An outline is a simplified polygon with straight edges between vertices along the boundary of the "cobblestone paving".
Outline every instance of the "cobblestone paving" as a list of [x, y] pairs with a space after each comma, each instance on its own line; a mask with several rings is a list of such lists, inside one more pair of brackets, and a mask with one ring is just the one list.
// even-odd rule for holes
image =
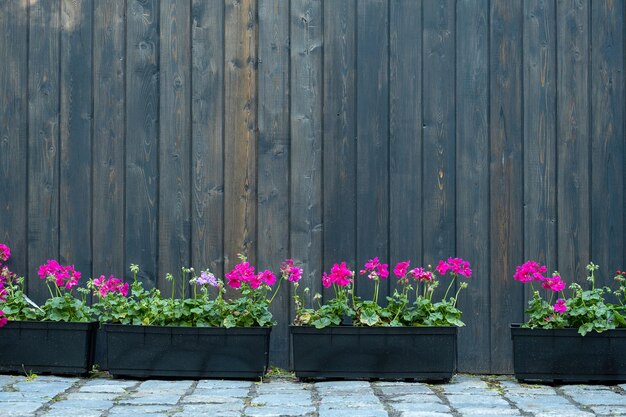
[[272, 378], [263, 382], [206, 380], [198, 381], [164, 381], [158, 380], [138, 381], [98, 378], [86, 379], [40, 376], [30, 380], [24, 377], [0, 375], [0, 416], [75, 417], [191, 417], [200, 416], [233, 417], [252, 416], [261, 417], [296, 416], [319, 417], [441, 417], [522, 416], [549, 417], [626, 416], [626, 384], [612, 386], [602, 385], [576, 385], [556, 386], [520, 384], [510, 377], [485, 377], [461, 375], [455, 377], [450, 383], [433, 385], [421, 383], [391, 382], [339, 381], [306, 383], [284, 378]]

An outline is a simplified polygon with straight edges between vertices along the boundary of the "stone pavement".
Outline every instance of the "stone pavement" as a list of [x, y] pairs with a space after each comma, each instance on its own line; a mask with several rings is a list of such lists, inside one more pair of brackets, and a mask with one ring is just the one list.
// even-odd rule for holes
[[159, 380], [137, 381], [100, 378], [84, 379], [41, 376], [34, 378], [0, 375], [0, 416], [77, 417], [164, 417], [214, 416], [218, 417], [271, 416], [344, 417], [385, 417], [504, 416], [568, 417], [589, 416], [626, 416], [626, 384], [613, 386], [599, 385], [577, 385], [553, 386], [520, 384], [511, 378], [461, 375], [455, 376], [450, 383], [433, 385], [421, 383], [391, 382], [339, 381], [306, 383], [287, 378], [270, 378], [263, 382], [206, 380], [196, 381], [165, 381]]

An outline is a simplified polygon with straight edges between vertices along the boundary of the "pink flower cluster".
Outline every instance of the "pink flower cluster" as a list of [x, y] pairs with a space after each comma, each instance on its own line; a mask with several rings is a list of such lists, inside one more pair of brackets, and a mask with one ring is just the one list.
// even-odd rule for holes
[[1, 309], [0, 311], [0, 328], [6, 325], [8, 321], [8, 320], [5, 316], [3, 311]]
[[567, 311], [567, 307], [564, 300], [560, 298], [559, 298], [556, 303], [553, 307], [553, 311], [556, 313], [562, 314]]
[[425, 281], [434, 281], [434, 276], [432, 272], [420, 267], [409, 270], [410, 262], [409, 260], [398, 263], [394, 269], [394, 274], [398, 277], [401, 282], [408, 284], [409, 278], [408, 280], [407, 273], [412, 278], [418, 282]]
[[447, 261], [440, 260], [436, 268], [437, 272], [443, 275], [449, 272], [455, 275], [463, 276], [467, 278], [471, 277], [472, 273], [469, 262], [465, 261], [460, 258], [448, 258]]
[[384, 279], [389, 277], [388, 264], [383, 264], [380, 262], [378, 256], [374, 258], [369, 260], [364, 265], [365, 269], [361, 270], [360, 273], [362, 275], [368, 275], [369, 279], [375, 279], [379, 278]]
[[345, 261], [340, 264], [334, 264], [331, 269], [330, 274], [323, 272], [322, 283], [325, 288], [328, 288], [335, 284], [341, 287], [347, 286], [353, 282], [354, 271], [347, 268]]
[[544, 276], [547, 270], [546, 266], [539, 265], [537, 262], [530, 260], [517, 267], [513, 278], [523, 283], [532, 282], [541, 282], [542, 288], [550, 290], [554, 292], [559, 292], [564, 290], [567, 284], [562, 280], [560, 275], [556, 272], [550, 277]]
[[514, 279], [524, 283], [535, 281], [539, 282], [545, 279], [544, 275], [547, 270], [546, 266], [540, 266], [537, 262], [533, 261], [527, 261], [527, 262], [517, 267], [514, 275]]
[[80, 272], [75, 270], [74, 265], [62, 266], [55, 260], [48, 260], [45, 264], [40, 266], [38, 272], [40, 279], [49, 279], [55, 283], [59, 287], [64, 287], [67, 289], [71, 289], [78, 285], [78, 282], [81, 276]]
[[427, 270], [421, 267], [417, 268], [415, 268], [410, 271], [410, 275], [417, 281], [420, 282], [424, 281], [428, 281], [430, 282], [434, 280], [434, 275], [431, 271], [427, 271]]
[[270, 270], [266, 270], [255, 275], [255, 270], [246, 260], [236, 265], [233, 270], [224, 275], [227, 279], [227, 284], [232, 288], [240, 288], [243, 283], [248, 283], [252, 289], [257, 289], [263, 284], [270, 286], [276, 282], [276, 277]]
[[294, 261], [291, 259], [286, 259], [280, 268], [284, 278], [291, 282], [297, 282], [301, 279], [303, 270], [299, 267], [294, 265]]
[[93, 281], [94, 285], [97, 289], [100, 296], [105, 297], [109, 293], [118, 293], [126, 297], [129, 291], [129, 283], [123, 283], [121, 279], [117, 278], [112, 275], [107, 279], [104, 275], [102, 275]]
[[5, 244], [0, 243], [0, 262], [6, 262], [10, 258], [11, 254], [10, 248]]

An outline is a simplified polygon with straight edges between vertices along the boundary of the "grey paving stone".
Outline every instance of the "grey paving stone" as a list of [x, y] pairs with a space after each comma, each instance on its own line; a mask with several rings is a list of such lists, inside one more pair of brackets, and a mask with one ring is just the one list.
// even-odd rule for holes
[[69, 417], [67, 416], [76, 417], [99, 417], [103, 415], [104, 411], [100, 410], [86, 410], [78, 408], [74, 409], [56, 408], [58, 409], [52, 409], [42, 415], [42, 417]]
[[[173, 417], [192, 417], [205, 416], [203, 415], [214, 417], [241, 417], [241, 412], [217, 411], [212, 414], [199, 414], [196, 412], [189, 412], [191, 413], [184, 412], [180, 412], [173, 414]], [[148, 416], [146, 417], [150, 417], [152, 416]]]
[[114, 405], [112, 401], [98, 400], [62, 400], [52, 404], [50, 407], [52, 409], [77, 409], [100, 410], [105, 410], [110, 408]]
[[511, 381], [500, 381], [500, 384], [506, 393], [516, 394], [525, 395], [523, 394], [542, 395], [555, 395], [556, 393], [555, 389], [549, 386], [541, 385], [537, 385], [521, 384], [517, 382]]
[[322, 411], [335, 410], [358, 410], [363, 412], [378, 411], [386, 409], [382, 403], [377, 404], [369, 403], [332, 403], [322, 402], [319, 406], [320, 414]]
[[178, 403], [181, 399], [181, 395], [173, 395], [169, 394], [165, 395], [153, 394], [146, 394], [142, 395], [133, 393], [135, 394], [130, 398], [125, 398], [119, 401], [120, 404], [134, 404], [138, 405], [159, 404], [173, 405]]
[[125, 394], [115, 393], [100, 393], [78, 392], [67, 394], [66, 399], [71, 400], [85, 400], [87, 401], [92, 400], [96, 400], [113, 401], [117, 398]]
[[312, 384], [303, 383], [287, 382], [271, 382], [269, 383], [264, 383], [257, 386], [256, 391], [258, 393], [273, 393], [285, 391], [304, 391], [312, 389]]
[[108, 411], [109, 415], [128, 414], [144, 414], [167, 413], [175, 408], [171, 405], [116, 405]]
[[450, 413], [431, 412], [425, 411], [409, 411], [405, 412], [401, 412], [400, 417], [451, 417], [454, 415]]
[[6, 402], [44, 402], [52, 399], [55, 395], [49, 395], [45, 393], [40, 392], [34, 393], [30, 393], [7, 391], [2, 391], [0, 394], [0, 406], [4, 407]]
[[520, 412], [518, 410], [511, 408], [485, 408], [477, 407], [475, 408], [469, 408], [457, 411], [463, 416], [482, 417], [507, 416], [520, 416]]
[[244, 407], [244, 402], [238, 403], [216, 404], [187, 404], [182, 407], [182, 413], [192, 414], [199, 415], [213, 415], [217, 413], [235, 413], [240, 414], [240, 412]]
[[247, 416], [269, 417], [298, 416], [310, 416], [315, 412], [315, 408], [311, 406], [309, 407], [299, 407], [301, 406], [289, 407], [282, 406], [278, 407], [246, 407], [243, 413]]
[[626, 406], [626, 395], [622, 395], [611, 391], [603, 391], [593, 392], [589, 391], [589, 392], [576, 395], [572, 395], [572, 398], [578, 403], [585, 405], [617, 405]]
[[402, 395], [391, 397], [386, 397], [386, 401], [390, 403], [402, 402], [409, 403], [439, 403], [442, 401], [436, 395], [432, 394], [433, 395], [427, 394], [412, 394], [408, 395]]
[[433, 412], [451, 412], [450, 408], [446, 405], [441, 403], [395, 403], [390, 405], [395, 411], [402, 412], [418, 411]]
[[509, 407], [508, 402], [501, 397], [488, 395], [456, 394], [451, 395], [446, 395], [446, 397], [452, 406], [456, 408], [468, 407], [485, 406], [491, 408], [500, 406]]
[[118, 417], [167, 417], [170, 415], [163, 413], [133, 413], [129, 414], [123, 413], [121, 414], [116, 414], [113, 416]]
[[36, 380], [31, 382], [25, 381], [19, 382], [13, 385], [13, 389], [20, 392], [29, 393], [33, 393], [42, 392], [50, 394], [54, 396], [70, 388], [74, 384], [63, 381], [51, 381], [49, 382]]
[[234, 388], [232, 389], [204, 389], [196, 388], [192, 393], [192, 395], [205, 396], [226, 397], [230, 397], [243, 398], [248, 396], [249, 390], [247, 389]]
[[7, 375], [0, 375], [0, 389], [4, 386], [9, 384], [13, 384], [14, 383], [19, 382], [17, 378], [13, 376]]
[[94, 393], [115, 394], [125, 394], [132, 388], [128, 387], [109, 385], [91, 385], [89, 386], [81, 386], [78, 392], [85, 393]]
[[372, 385], [377, 388], [384, 396], [407, 395], [419, 394], [428, 395], [432, 395], [436, 394], [426, 385], [422, 384], [412, 384], [406, 383], [390, 385], [385, 385], [377, 383]]
[[170, 394], [174, 392], [179, 393], [185, 393], [192, 385], [194, 381], [167, 381], [153, 380], [149, 380], [142, 383], [136, 388], [137, 392], [144, 393], [156, 393], [163, 394], [168, 393]]
[[185, 397], [180, 401], [183, 403], [199, 403], [214, 404], [243, 403], [242, 398], [230, 396], [203, 395], [203, 394], [193, 394]]
[[366, 410], [358, 409], [360, 410], [348, 409], [330, 409], [328, 410], [320, 410], [318, 416], [321, 417], [388, 417], [388, 413], [383, 410]]
[[346, 403], [369, 404], [373, 404], [380, 403], [379, 398], [372, 393], [365, 393], [367, 394], [348, 395], [339, 395], [335, 394], [329, 395], [321, 395], [321, 403]]
[[593, 406], [589, 407], [593, 412], [599, 415], [618, 416], [626, 416], [626, 407], [620, 406], [602, 405], [604, 406]]
[[247, 389], [251, 388], [252, 382], [246, 381], [224, 380], [202, 380], [198, 382], [197, 387], [199, 389], [230, 389], [234, 388]]
[[24, 415], [34, 415], [35, 411], [40, 408], [43, 404], [39, 402], [31, 402], [26, 401], [22, 402], [8, 402], [2, 403], [0, 411], [0, 416], [5, 417], [9, 417]]
[[264, 404], [270, 406], [279, 406], [284, 404], [287, 405], [311, 405], [311, 394], [307, 392], [295, 392], [287, 393], [283, 392], [278, 394], [265, 394], [254, 397], [251, 401], [256, 404]]
[[534, 413], [534, 417], [565, 417], [563, 416], [572, 417], [594, 417], [593, 413], [574, 409], [572, 410], [557, 410], [542, 412]]

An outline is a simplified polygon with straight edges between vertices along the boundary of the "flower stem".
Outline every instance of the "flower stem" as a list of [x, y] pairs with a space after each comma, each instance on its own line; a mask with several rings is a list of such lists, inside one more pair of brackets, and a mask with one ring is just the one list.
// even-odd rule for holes
[[456, 274], [452, 274], [453, 276], [453, 278], [450, 283], [443, 298], [443, 300], [446, 300], [449, 292], [452, 287], [452, 286], [456, 280], [457, 276]]
[[275, 291], [273, 295], [269, 301], [269, 304], [271, 304], [276, 296], [281, 286], [282, 282], [284, 279], [285, 278], [281, 276], [281, 277], [278, 282], [278, 284]]

